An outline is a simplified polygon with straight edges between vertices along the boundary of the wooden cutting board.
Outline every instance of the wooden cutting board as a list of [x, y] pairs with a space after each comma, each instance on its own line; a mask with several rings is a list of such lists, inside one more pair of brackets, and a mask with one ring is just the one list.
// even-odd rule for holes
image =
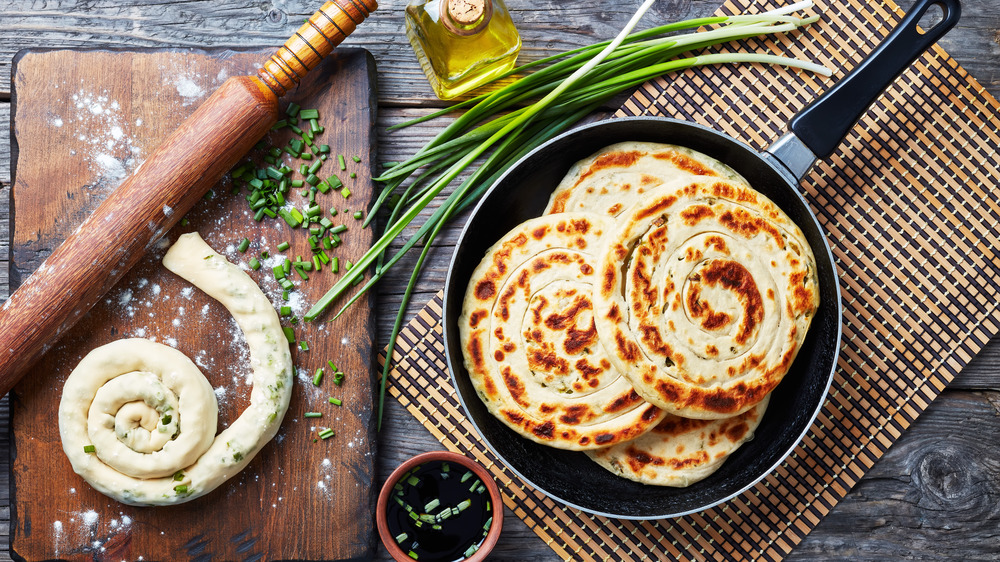
[[[308, 344], [309, 351], [291, 350], [298, 373], [291, 405], [278, 434], [243, 471], [206, 496], [176, 507], [129, 507], [99, 493], [73, 472], [60, 443], [57, 411], [63, 383], [78, 361], [90, 350], [121, 337], [145, 337], [175, 347], [193, 359], [217, 391], [221, 431], [247, 407], [250, 391], [248, 353], [242, 336], [226, 309], [160, 265], [166, 247], [183, 232], [199, 231], [208, 244], [242, 266], [266, 250], [272, 255], [311, 256], [305, 229], [292, 229], [279, 219], [255, 222], [245, 197], [224, 180], [156, 247], [34, 367], [11, 394], [13, 435], [11, 536], [13, 552], [29, 560], [50, 558], [104, 560], [366, 559], [375, 553], [373, 528], [375, 439], [372, 406], [374, 307], [372, 296], [362, 299], [337, 321], [293, 324], [296, 335]], [[223, 50], [27, 51], [15, 57], [13, 72], [12, 288], [20, 284], [111, 190], [227, 77], [253, 73], [274, 49], [249, 52]], [[332, 221], [349, 226], [334, 254], [343, 262], [360, 258], [373, 236], [352, 214], [369, 207], [373, 190], [375, 99], [373, 57], [360, 49], [342, 49], [321, 64], [284, 101], [319, 110], [325, 130], [316, 141], [331, 146], [333, 156], [318, 174], [324, 178], [336, 172], [353, 193], [346, 199], [337, 191], [316, 195], [324, 210], [339, 209]], [[299, 285], [288, 303], [299, 319], [338, 277], [327, 268]], [[269, 266], [249, 273], [277, 307], [285, 303]], [[311, 383], [312, 374], [329, 359], [346, 373], [342, 387], [335, 386], [329, 373], [318, 388]], [[287, 130], [270, 133], [273, 144], [281, 147], [293, 134]], [[316, 438], [319, 428], [331, 427], [337, 435], [324, 441]], [[287, 199], [303, 210], [305, 198], [295, 189]], [[246, 254], [236, 250], [244, 236], [252, 242]], [[348, 170], [341, 173], [335, 159], [345, 154]], [[319, 420], [302, 417], [309, 410], [323, 413]], [[276, 250], [282, 240], [292, 244], [286, 253]], [[330, 396], [344, 401], [340, 408], [328, 402]]]

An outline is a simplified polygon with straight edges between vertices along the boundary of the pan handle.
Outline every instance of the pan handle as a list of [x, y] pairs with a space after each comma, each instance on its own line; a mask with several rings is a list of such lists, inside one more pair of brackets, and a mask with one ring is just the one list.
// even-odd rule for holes
[[[960, 0], [917, 0], [898, 27], [863, 61], [846, 77], [796, 115], [791, 121], [789, 127], [792, 133], [802, 141], [817, 158], [824, 158], [830, 155], [883, 90], [914, 61], [957, 23], [961, 14]], [[921, 31], [916, 25], [930, 7], [937, 5], [943, 10], [943, 19], [930, 29]]]

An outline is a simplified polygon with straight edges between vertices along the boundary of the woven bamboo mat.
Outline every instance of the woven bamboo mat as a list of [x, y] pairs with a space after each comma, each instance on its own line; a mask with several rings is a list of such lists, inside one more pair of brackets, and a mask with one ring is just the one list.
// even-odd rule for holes
[[[832, 157], [817, 164], [801, 184], [828, 235], [839, 270], [845, 310], [843, 348], [830, 397], [802, 444], [773, 474], [739, 497], [716, 508], [682, 518], [645, 522], [610, 520], [562, 507], [528, 487], [493, 457], [466, 420], [448, 378], [440, 324], [440, 298], [434, 299], [402, 333], [393, 356], [397, 364], [390, 390], [447, 448], [473, 456], [490, 468], [506, 491], [506, 505], [565, 559], [735, 559], [778, 560], [788, 553], [833, 507], [998, 330], [997, 307], [1000, 284], [1000, 253], [997, 242], [1000, 205], [990, 193], [1000, 181], [996, 158], [1000, 145], [997, 102], [940, 48], [929, 51], [880, 98]], [[618, 115], [657, 114], [704, 123], [762, 149], [779, 137], [791, 116], [834, 82], [798, 72], [742, 65], [694, 70], [644, 85], [624, 106]], [[746, 43], [746, 49], [774, 51], [823, 62], [841, 78], [882, 40], [903, 15], [891, 1], [843, 0], [819, 3], [824, 20], [795, 36]], [[733, 0], [719, 10], [726, 14], [770, 9], [752, 0]]]

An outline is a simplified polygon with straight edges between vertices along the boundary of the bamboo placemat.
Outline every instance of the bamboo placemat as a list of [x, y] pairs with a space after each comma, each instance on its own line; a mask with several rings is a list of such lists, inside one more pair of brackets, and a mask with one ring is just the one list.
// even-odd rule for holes
[[[435, 298], [401, 334], [393, 360], [397, 362], [390, 390], [446, 447], [473, 456], [489, 467], [506, 490], [506, 504], [564, 559], [781, 559], [821, 520], [998, 330], [997, 306], [1000, 289], [1000, 252], [997, 245], [1000, 205], [991, 194], [1000, 177], [995, 156], [1000, 150], [1000, 130], [996, 118], [999, 104], [942, 49], [936, 46], [895, 82], [874, 105], [833, 156], [816, 165], [801, 185], [827, 234], [839, 269], [844, 309], [844, 343], [830, 397], [803, 442], [777, 470], [748, 492], [714, 509], [676, 519], [640, 522], [608, 519], [565, 508], [531, 489], [505, 468], [481, 443], [462, 412], [447, 372], [440, 323], [440, 298]], [[697, 69], [646, 84], [627, 101], [618, 115], [658, 114], [700, 122], [762, 149], [778, 138], [792, 116], [833, 82], [816, 76], [777, 69], [743, 65]], [[818, 3], [824, 20], [796, 35], [744, 44], [747, 49], [780, 52], [825, 63], [841, 78], [887, 35], [903, 15], [891, 1], [846, 0]], [[724, 15], [770, 9], [751, 0], [733, 0], [719, 9]]]

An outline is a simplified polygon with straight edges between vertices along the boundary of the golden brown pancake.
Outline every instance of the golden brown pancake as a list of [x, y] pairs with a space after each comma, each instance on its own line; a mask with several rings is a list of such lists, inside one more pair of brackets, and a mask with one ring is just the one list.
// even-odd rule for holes
[[594, 295], [596, 323], [601, 340], [608, 345], [611, 361], [631, 382], [644, 399], [678, 416], [701, 419], [725, 418], [744, 412], [762, 400], [781, 381], [798, 352], [819, 302], [815, 260], [799, 228], [770, 199], [742, 184], [722, 179], [692, 178], [667, 183], [617, 219], [615, 231], [605, 238], [599, 269], [600, 283]]
[[564, 449], [586, 450], [630, 440], [652, 428], [665, 414], [638, 396], [630, 382], [615, 369], [603, 342], [599, 341], [594, 321], [592, 294], [597, 278], [597, 263], [601, 237], [613, 224], [611, 220], [594, 214], [567, 213], [534, 218], [516, 227], [489, 250], [471, 278], [459, 323], [465, 365], [475, 388], [491, 413], [520, 434], [540, 443]]
[[623, 142], [609, 146], [574, 164], [552, 194], [545, 214], [573, 211], [592, 212], [614, 217], [643, 200], [643, 196], [659, 186], [679, 178], [689, 178], [697, 176], [717, 177], [747, 184], [737, 172], [717, 160], [694, 150], [674, 145], [645, 142]]
[[712, 420], [698, 420], [669, 415], [650, 431], [634, 440], [606, 448], [585, 452], [589, 457], [603, 467], [617, 475], [645, 484], [678, 487], [686, 487], [711, 475], [744, 443], [751, 439], [764, 414], [770, 395], [743, 414], [727, 418]]

